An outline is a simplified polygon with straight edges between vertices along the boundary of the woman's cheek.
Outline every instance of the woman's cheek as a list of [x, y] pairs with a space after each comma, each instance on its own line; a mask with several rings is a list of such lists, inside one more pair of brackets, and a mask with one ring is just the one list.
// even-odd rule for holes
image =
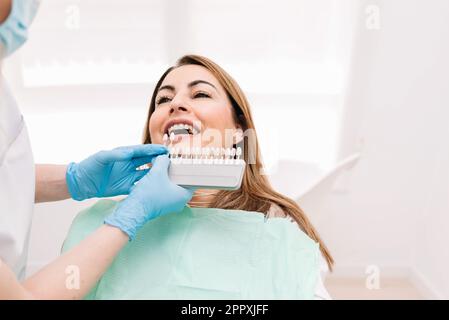
[[148, 128], [150, 135], [152, 143], [160, 143], [161, 141], [161, 137], [159, 137], [158, 130], [157, 131], [158, 125], [157, 127], [157, 122], [152, 119], [151, 119], [149, 123], [149, 128]]
[[204, 125], [208, 127], [215, 128], [219, 129], [223, 124], [223, 122], [228, 122], [226, 121], [222, 121], [226, 119], [224, 118], [225, 114], [220, 109], [216, 109], [214, 110], [210, 109], [210, 111], [204, 112], [200, 114], [198, 114], [198, 117], [203, 124]]
[[162, 138], [158, 132], [157, 130], [156, 130], [151, 131], [150, 129], [150, 134], [152, 142], [153, 143], [157, 144], [161, 144], [162, 142]]

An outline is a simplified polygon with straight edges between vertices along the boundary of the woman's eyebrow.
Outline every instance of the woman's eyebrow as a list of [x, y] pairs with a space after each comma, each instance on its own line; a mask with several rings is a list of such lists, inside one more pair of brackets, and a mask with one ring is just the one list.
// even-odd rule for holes
[[[197, 80], [190, 82], [188, 85], [189, 88], [191, 88], [199, 84], [204, 84], [208, 85], [212, 87], [218, 92], [217, 88], [211, 83], [204, 80]], [[166, 90], [173, 91], [173, 92], [175, 91], [175, 87], [171, 85], [163, 85], [165, 86], [161, 86], [158, 90], [158, 92], [165, 89]]]
[[174, 86], [168, 85], [163, 85], [165, 86], [161, 86], [158, 90], [158, 92], [162, 90], [167, 89], [165, 90], [175, 91], [175, 90]]
[[218, 92], [217, 88], [211, 83], [204, 80], [197, 80], [190, 82], [188, 85], [189, 89], [190, 88], [197, 85], [202, 83], [211, 86]]

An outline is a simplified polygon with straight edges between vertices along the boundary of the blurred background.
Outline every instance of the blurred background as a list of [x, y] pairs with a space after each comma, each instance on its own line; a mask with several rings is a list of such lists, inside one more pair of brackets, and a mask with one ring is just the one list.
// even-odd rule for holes
[[[334, 299], [449, 299], [449, 108], [449, 2], [445, 0], [286, 0], [269, 1], [252, 0], [44, 0], [31, 30], [30, 39], [18, 53], [6, 61], [3, 70], [28, 124], [36, 163], [65, 163], [81, 160], [99, 150], [140, 143], [151, 94], [156, 82], [163, 72], [181, 56], [188, 53], [204, 55], [214, 60], [232, 75], [247, 94], [253, 110], [267, 173], [277, 189], [295, 199], [305, 210], [331, 251], [336, 261], [335, 271], [326, 277], [326, 286]], [[96, 199], [83, 202], [66, 201], [36, 205], [31, 238], [28, 273], [32, 273], [58, 255], [72, 219], [80, 210], [94, 203]]]

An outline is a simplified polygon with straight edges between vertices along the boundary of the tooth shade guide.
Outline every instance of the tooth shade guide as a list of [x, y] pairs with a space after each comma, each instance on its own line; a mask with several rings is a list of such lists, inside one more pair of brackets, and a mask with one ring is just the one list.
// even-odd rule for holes
[[170, 150], [171, 164], [169, 168], [169, 176], [172, 182], [184, 187], [190, 187], [206, 189], [233, 190], [240, 188], [243, 178], [245, 167], [245, 162], [234, 157], [237, 151], [230, 148], [199, 148]]
[[239, 158], [241, 154], [241, 150], [234, 148], [222, 148], [206, 147], [202, 148], [196, 147], [191, 148], [187, 147], [168, 147], [170, 156], [178, 156], [184, 158], [214, 159], [230, 159], [230, 160]]
[[[179, 148], [169, 147], [169, 156], [171, 163], [169, 170], [169, 176], [172, 182], [181, 186], [207, 189], [230, 190], [235, 190], [240, 188], [246, 166], [244, 161], [234, 156], [242, 152], [241, 151], [229, 148]], [[151, 163], [137, 167], [136, 170], [146, 170], [151, 168]]]

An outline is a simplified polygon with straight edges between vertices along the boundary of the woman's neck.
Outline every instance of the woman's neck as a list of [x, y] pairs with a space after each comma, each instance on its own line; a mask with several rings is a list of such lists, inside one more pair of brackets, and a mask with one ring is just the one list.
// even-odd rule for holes
[[190, 208], [191, 207], [202, 207], [206, 208], [209, 207], [218, 191], [219, 190], [209, 189], [199, 189], [195, 191], [193, 196], [189, 203]]

